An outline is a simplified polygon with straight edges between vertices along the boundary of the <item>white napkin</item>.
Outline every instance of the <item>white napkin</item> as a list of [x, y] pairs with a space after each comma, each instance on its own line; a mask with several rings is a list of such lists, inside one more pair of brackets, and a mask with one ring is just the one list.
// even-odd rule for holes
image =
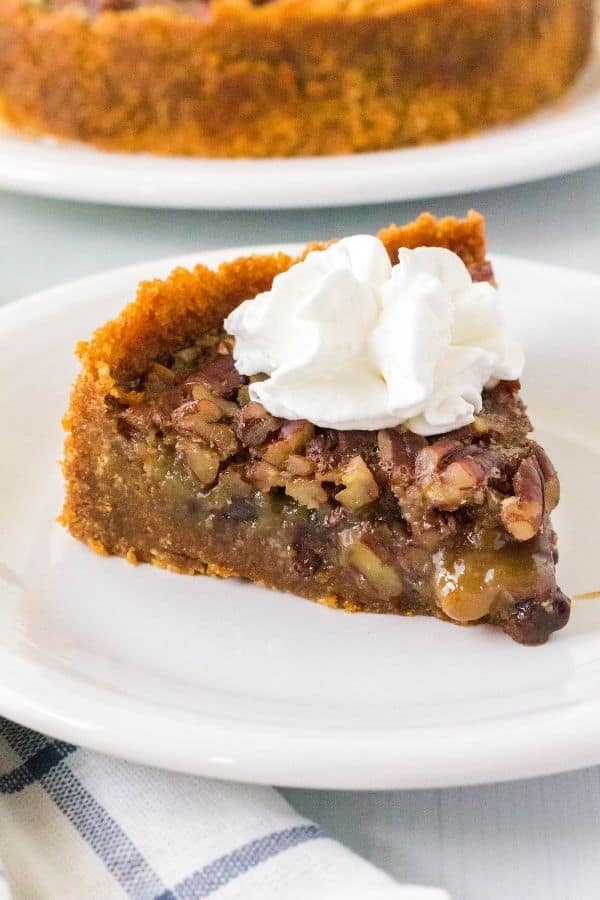
[[0, 718], [0, 855], [14, 900], [176, 900], [198, 900], [205, 897], [226, 900], [449, 900], [445, 891], [400, 884], [323, 833], [317, 825], [299, 816], [273, 788], [208, 780], [135, 765], [47, 738]]

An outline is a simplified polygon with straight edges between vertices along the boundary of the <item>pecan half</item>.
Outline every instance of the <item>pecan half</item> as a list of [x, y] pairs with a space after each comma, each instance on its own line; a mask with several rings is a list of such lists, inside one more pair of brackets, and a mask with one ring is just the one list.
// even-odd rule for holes
[[540, 467], [535, 456], [530, 456], [522, 461], [513, 479], [514, 496], [507, 498], [502, 502], [501, 513], [501, 520], [507, 531], [518, 541], [525, 541], [529, 540], [539, 533], [542, 526], [544, 510], [544, 485]]
[[541, 446], [532, 441], [533, 451], [543, 476], [544, 488], [544, 502], [545, 508], [549, 513], [556, 507], [560, 499], [560, 484], [557, 472], [548, 456]]

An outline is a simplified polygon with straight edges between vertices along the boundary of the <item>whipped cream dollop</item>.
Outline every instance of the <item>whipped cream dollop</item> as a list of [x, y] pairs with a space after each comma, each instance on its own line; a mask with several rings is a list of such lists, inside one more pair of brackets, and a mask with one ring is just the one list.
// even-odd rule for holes
[[270, 290], [242, 303], [225, 321], [225, 330], [235, 337], [234, 358], [238, 372], [248, 376], [263, 373], [269, 377], [250, 385], [250, 398], [262, 403], [271, 414], [290, 419], [306, 419], [321, 427], [369, 430], [402, 425], [423, 436], [447, 432], [470, 423], [482, 407], [482, 390], [502, 379], [517, 379], [523, 370], [523, 351], [505, 332], [497, 290], [487, 282], [474, 283], [461, 259], [448, 249], [429, 247], [399, 250], [399, 263], [393, 266], [383, 245], [375, 236], [359, 235], [340, 240], [323, 251], [316, 251], [275, 278]]

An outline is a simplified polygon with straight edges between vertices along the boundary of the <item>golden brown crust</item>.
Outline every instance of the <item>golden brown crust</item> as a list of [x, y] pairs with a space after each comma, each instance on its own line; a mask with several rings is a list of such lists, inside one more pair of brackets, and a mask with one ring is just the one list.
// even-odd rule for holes
[[390, 148], [457, 137], [491, 124], [513, 120], [562, 94], [583, 66], [589, 52], [592, 27], [592, 0], [314, 0], [278, 0], [256, 8], [247, 0], [214, 0], [205, 19], [170, 7], [148, 6], [124, 12], [104, 12], [89, 18], [76, 5], [58, 10], [28, 7], [22, 0], [0, 0], [0, 111], [16, 128], [86, 141], [111, 149], [212, 156], [259, 156], [340, 153]]

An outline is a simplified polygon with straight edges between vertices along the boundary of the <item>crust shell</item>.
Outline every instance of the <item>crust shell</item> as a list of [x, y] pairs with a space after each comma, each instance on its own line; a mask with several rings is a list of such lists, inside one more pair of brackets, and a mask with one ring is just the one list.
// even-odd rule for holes
[[513, 120], [562, 95], [589, 57], [593, 0], [310, 0], [278, 0], [256, 8], [247, 0], [212, 0], [210, 16], [203, 18], [167, 5], [87, 16], [75, 5], [61, 9], [28, 7], [22, 0], [0, 0], [0, 114], [17, 129], [89, 142], [108, 149], [217, 157], [333, 154], [392, 148], [461, 136], [490, 125]]

